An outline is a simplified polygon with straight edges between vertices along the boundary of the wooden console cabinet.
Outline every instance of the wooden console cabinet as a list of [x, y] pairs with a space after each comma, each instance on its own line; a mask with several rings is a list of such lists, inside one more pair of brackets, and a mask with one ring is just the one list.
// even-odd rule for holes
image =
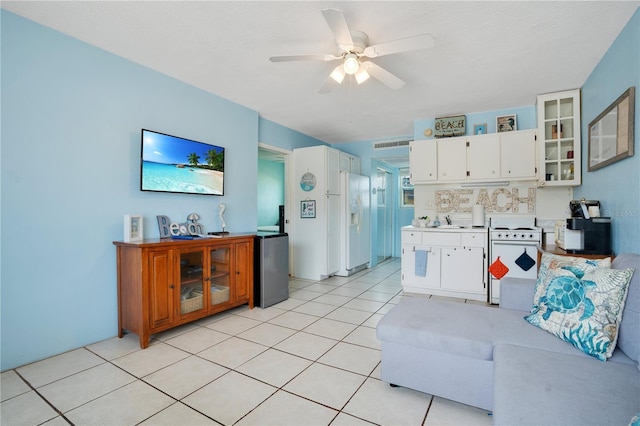
[[117, 252], [118, 312], [118, 334], [121, 338], [126, 330], [138, 334], [141, 348], [148, 347], [150, 335], [244, 304], [253, 309], [253, 260], [254, 234], [231, 234], [218, 238], [201, 238], [190, 240], [156, 239], [139, 242], [114, 242]]

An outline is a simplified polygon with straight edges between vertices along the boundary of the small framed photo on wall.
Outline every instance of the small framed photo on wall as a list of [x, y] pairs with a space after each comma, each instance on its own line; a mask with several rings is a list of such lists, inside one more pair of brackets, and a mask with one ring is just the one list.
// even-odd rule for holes
[[485, 123], [481, 124], [478, 124], [474, 125], [474, 130], [473, 134], [476, 135], [482, 135], [487, 134], [487, 124]]
[[301, 218], [315, 218], [316, 216], [316, 201], [314, 200], [304, 200], [306, 201], [301, 201]]
[[517, 131], [517, 125], [516, 116], [517, 115], [514, 114], [510, 115], [500, 116], [496, 117], [496, 132], [500, 133], [501, 132]]
[[128, 242], [143, 241], [143, 217], [139, 215], [124, 215], [124, 241]]

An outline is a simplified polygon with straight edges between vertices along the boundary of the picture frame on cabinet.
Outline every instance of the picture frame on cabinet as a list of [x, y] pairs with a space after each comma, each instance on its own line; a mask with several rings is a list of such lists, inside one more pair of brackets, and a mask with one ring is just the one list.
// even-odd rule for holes
[[484, 124], [478, 124], [474, 125], [474, 130], [473, 134], [476, 135], [482, 135], [487, 134], [487, 123], [482, 123]]
[[301, 201], [301, 210], [300, 217], [303, 218], [315, 218], [316, 216], [316, 201], [314, 200], [303, 200], [305, 201]]
[[143, 240], [143, 217], [140, 215], [124, 215], [124, 242], [134, 242]]
[[634, 155], [633, 147], [634, 143], [635, 92], [635, 87], [633, 86], [628, 89], [589, 124], [588, 145], [588, 171], [591, 172], [626, 158]]
[[513, 131], [517, 131], [517, 119], [516, 114], [509, 114], [511, 115], [497, 116], [496, 119], [496, 131], [497, 133]]

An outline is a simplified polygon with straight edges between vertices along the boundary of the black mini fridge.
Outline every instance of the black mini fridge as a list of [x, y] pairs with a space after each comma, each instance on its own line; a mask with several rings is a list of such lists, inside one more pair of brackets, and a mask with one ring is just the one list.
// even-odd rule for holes
[[288, 234], [284, 233], [258, 232], [255, 240], [254, 251], [254, 305], [265, 308], [288, 299], [289, 295], [289, 278], [288, 274], [289, 262], [289, 251]]

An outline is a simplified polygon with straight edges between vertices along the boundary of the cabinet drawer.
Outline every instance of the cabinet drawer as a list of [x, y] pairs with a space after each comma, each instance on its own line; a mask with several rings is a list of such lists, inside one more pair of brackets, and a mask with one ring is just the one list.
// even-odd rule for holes
[[447, 246], [461, 246], [461, 234], [457, 232], [426, 232], [423, 234], [422, 243], [424, 245]]
[[403, 231], [402, 234], [402, 244], [421, 244], [422, 240], [422, 236], [423, 232], [417, 231]]
[[485, 233], [463, 233], [461, 239], [461, 245], [465, 247], [477, 247], [484, 248], [486, 244], [486, 239], [487, 237]]

